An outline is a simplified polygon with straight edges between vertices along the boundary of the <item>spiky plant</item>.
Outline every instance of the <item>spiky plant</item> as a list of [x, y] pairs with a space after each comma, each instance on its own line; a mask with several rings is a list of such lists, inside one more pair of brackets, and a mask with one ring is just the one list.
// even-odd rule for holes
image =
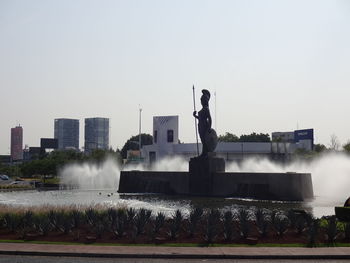
[[329, 246], [334, 246], [336, 239], [338, 236], [337, 220], [336, 216], [331, 216], [327, 218], [327, 224], [326, 228], [327, 242]]
[[52, 228], [52, 226], [49, 219], [47, 214], [45, 213], [36, 213], [34, 217], [34, 221], [35, 229], [43, 236], [47, 236], [50, 231]]
[[118, 209], [116, 215], [116, 221], [115, 225], [114, 232], [116, 236], [116, 237], [120, 237], [124, 236], [125, 232], [125, 227], [127, 223], [127, 215], [124, 209]]
[[211, 209], [207, 215], [206, 220], [206, 224], [205, 241], [208, 243], [213, 243], [218, 233], [218, 227], [220, 220], [220, 216], [221, 218], [220, 212], [216, 209]]
[[79, 228], [84, 221], [84, 214], [83, 212], [76, 209], [73, 209], [70, 213], [72, 220], [72, 224], [75, 229]]
[[288, 230], [289, 222], [288, 218], [284, 215], [280, 214], [275, 217], [274, 223], [274, 227], [278, 236], [283, 236], [287, 231]]
[[88, 224], [91, 224], [89, 225], [94, 226], [97, 222], [99, 219], [99, 214], [97, 210], [91, 207], [89, 207], [89, 208], [85, 210], [85, 214]]
[[343, 225], [344, 236], [345, 240], [350, 241], [350, 222], [345, 222]]
[[180, 209], [176, 210], [175, 214], [171, 220], [170, 221], [170, 230], [169, 234], [170, 238], [175, 239], [176, 239], [181, 228], [182, 223], [183, 219], [183, 216], [180, 210], [178, 210]]
[[269, 225], [269, 221], [266, 214], [263, 209], [259, 208], [255, 211], [255, 220], [257, 229], [261, 237], [266, 237], [268, 232]]
[[312, 219], [311, 223], [309, 225], [308, 230], [308, 244], [306, 244], [310, 247], [315, 247], [317, 242], [318, 232], [319, 234], [319, 228], [320, 220], [318, 219]]
[[248, 237], [250, 231], [250, 227], [249, 216], [248, 210], [244, 209], [246, 208], [241, 208], [239, 211], [239, 224], [241, 237], [246, 238]]
[[153, 222], [152, 237], [154, 240], [157, 234], [158, 234], [160, 230], [163, 226], [165, 221], [165, 217], [164, 213], [160, 212], [159, 211]]
[[189, 216], [189, 236], [192, 237], [193, 237], [195, 232], [197, 228], [198, 223], [200, 220], [203, 214], [203, 209], [198, 207], [197, 207], [193, 209], [192, 209]]
[[147, 224], [149, 220], [151, 215], [151, 211], [143, 208], [141, 208], [136, 215], [134, 221], [135, 221], [135, 225], [137, 230], [137, 235], [139, 235], [143, 233], [146, 225]]
[[132, 224], [136, 215], [136, 210], [130, 207], [127, 211], [127, 222], [128, 224]]
[[233, 219], [233, 215], [231, 211], [226, 211], [224, 214], [223, 219], [224, 237], [226, 241], [231, 241], [233, 238], [233, 224], [232, 226]]

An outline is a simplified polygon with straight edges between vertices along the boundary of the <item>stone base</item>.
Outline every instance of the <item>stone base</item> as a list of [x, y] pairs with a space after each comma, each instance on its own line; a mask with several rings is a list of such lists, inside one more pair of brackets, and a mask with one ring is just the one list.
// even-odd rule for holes
[[205, 157], [200, 156], [200, 157], [191, 158], [189, 164], [189, 194], [194, 195], [209, 196], [213, 196], [213, 182], [214, 174], [218, 172], [225, 172], [225, 162], [223, 158], [214, 157], [214, 156], [209, 155]]

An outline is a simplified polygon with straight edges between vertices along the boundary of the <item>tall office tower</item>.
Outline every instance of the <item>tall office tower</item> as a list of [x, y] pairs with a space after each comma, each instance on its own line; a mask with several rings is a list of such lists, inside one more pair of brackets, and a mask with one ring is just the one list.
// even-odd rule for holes
[[95, 149], [108, 149], [109, 147], [109, 119], [107, 118], [86, 118], [85, 121], [85, 152], [90, 153]]
[[23, 158], [23, 128], [20, 126], [16, 126], [15, 128], [11, 128], [11, 160], [14, 161], [22, 160]]
[[79, 120], [75, 119], [71, 119], [61, 118], [59, 119], [55, 119], [54, 124], [54, 138], [59, 140], [58, 141], [58, 149], [62, 150], [67, 149], [74, 149], [78, 150], [79, 148]]

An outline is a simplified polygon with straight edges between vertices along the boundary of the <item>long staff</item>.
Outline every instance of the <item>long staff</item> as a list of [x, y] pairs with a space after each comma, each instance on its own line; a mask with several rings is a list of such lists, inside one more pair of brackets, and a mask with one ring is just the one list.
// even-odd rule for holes
[[[195, 116], [195, 126], [196, 136], [197, 150], [197, 154], [199, 157], [199, 151], [198, 138], [197, 123], [197, 119]], [[195, 100], [195, 89], [193, 84], [193, 97], [194, 111], [196, 111]]]

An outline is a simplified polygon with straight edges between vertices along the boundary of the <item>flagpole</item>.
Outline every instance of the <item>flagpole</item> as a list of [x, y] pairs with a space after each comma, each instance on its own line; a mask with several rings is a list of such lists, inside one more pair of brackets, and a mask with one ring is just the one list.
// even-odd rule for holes
[[[199, 156], [199, 151], [198, 138], [197, 123], [197, 119], [195, 116], [195, 128], [196, 136], [197, 152], [197, 156]], [[195, 100], [195, 89], [193, 84], [193, 97], [194, 111], [196, 111]]]

